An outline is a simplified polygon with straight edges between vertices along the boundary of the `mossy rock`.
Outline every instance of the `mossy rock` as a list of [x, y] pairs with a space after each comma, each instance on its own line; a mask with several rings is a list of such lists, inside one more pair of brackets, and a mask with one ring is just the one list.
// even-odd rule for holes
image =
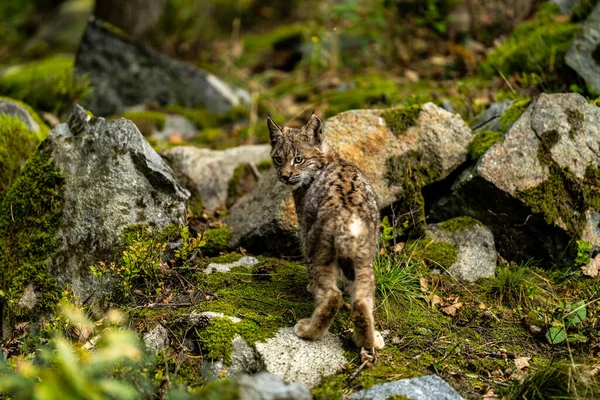
[[[47, 259], [57, 248], [56, 238], [62, 214], [63, 194], [62, 190], [64, 179], [47, 154], [37, 150], [26, 163], [19, 177], [0, 203], [0, 274], [2, 278], [0, 289], [2, 293], [0, 306], [3, 322], [9, 325], [17, 320], [27, 320], [29, 314], [34, 308], [39, 315], [52, 311], [56, 305], [60, 295], [60, 291], [56, 281], [49, 276], [46, 264]], [[35, 303], [24, 308], [18, 304], [28, 284], [33, 284], [35, 291], [41, 294]], [[9, 332], [2, 332], [3, 336]]]
[[2, 178], [0, 181], [0, 201], [4, 195], [20, 174], [21, 169], [27, 159], [40, 143], [40, 140], [37, 134], [30, 131], [22, 120], [0, 113], [0, 175]]
[[75, 76], [73, 72], [73, 57], [55, 56], [53, 57], [8, 69], [0, 79], [0, 95], [6, 96], [23, 101], [36, 109], [50, 112], [57, 114], [65, 112], [74, 102], [84, 100], [91, 91], [89, 81], [85, 76], [81, 77]]
[[492, 145], [501, 141], [503, 135], [501, 132], [493, 131], [484, 131], [484, 132], [477, 134], [469, 144], [468, 149], [469, 160], [475, 161], [479, 159]]
[[446, 231], [452, 233], [462, 230], [467, 230], [473, 227], [480, 226], [484, 225], [480, 221], [468, 216], [462, 216], [445, 221], [439, 224], [439, 230]]
[[421, 105], [412, 105], [410, 106], [394, 108], [389, 109], [382, 113], [382, 117], [395, 135], [401, 135], [405, 133], [407, 129], [415, 125], [422, 109]]

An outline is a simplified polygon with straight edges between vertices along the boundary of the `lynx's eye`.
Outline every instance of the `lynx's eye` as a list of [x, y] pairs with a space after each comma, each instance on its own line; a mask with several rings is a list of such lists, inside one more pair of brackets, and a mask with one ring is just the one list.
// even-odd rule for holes
[[273, 160], [277, 165], [281, 165], [282, 161], [282, 157], [278, 156], [275, 156], [274, 155]]
[[297, 156], [294, 159], [294, 163], [298, 165], [303, 163], [304, 161], [305, 160], [301, 157]]

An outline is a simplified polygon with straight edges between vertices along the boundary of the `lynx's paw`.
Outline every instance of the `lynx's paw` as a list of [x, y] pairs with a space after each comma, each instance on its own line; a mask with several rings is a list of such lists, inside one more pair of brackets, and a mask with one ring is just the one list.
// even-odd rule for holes
[[374, 331], [374, 340], [373, 347], [377, 350], [384, 348], [385, 344], [384, 340], [380, 332], [376, 331]]
[[296, 324], [294, 328], [294, 331], [297, 336], [301, 338], [310, 340], [314, 340], [314, 338], [309, 334], [311, 330], [311, 320], [309, 319], [300, 319]]

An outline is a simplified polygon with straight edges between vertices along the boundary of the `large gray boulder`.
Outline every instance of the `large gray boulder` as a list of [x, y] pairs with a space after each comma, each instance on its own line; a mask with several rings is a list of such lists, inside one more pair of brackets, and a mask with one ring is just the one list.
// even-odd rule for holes
[[464, 171], [453, 185], [451, 193], [435, 203], [430, 211], [431, 221], [441, 221], [457, 216], [468, 215], [481, 221], [493, 231], [499, 253], [510, 260], [516, 257], [543, 259], [558, 263], [568, 262], [572, 256], [567, 247], [577, 240], [584, 240], [596, 246], [600, 245], [600, 176], [598, 170], [600, 163], [600, 108], [590, 104], [580, 94], [542, 94], [532, 102], [530, 106], [512, 126], [500, 142], [489, 148], [474, 167]]
[[256, 163], [269, 159], [270, 145], [247, 145], [220, 151], [188, 146], [177, 146], [165, 151], [161, 154], [168, 162], [177, 175], [185, 175], [188, 188], [193, 191], [200, 197], [204, 210], [213, 211], [226, 204], [228, 193], [228, 185], [234, 174], [234, 171], [238, 165], [246, 163]]
[[349, 396], [350, 399], [386, 400], [395, 396], [403, 396], [412, 400], [462, 400], [462, 396], [455, 391], [450, 385], [441, 378], [436, 375], [428, 375], [410, 379], [404, 379], [377, 385]]
[[55, 239], [56, 248], [46, 261], [49, 275], [60, 285], [69, 284], [75, 295], [84, 300], [99, 292], [99, 284], [91, 274], [90, 267], [100, 261], [109, 261], [121, 240], [121, 233], [125, 227], [136, 224], [148, 224], [151, 228], [159, 229], [175, 224], [185, 224], [186, 202], [189, 194], [173, 176], [172, 171], [146, 141], [133, 123], [124, 119], [109, 121], [99, 118], [91, 118], [81, 107], [76, 106], [70, 116], [69, 121], [54, 128], [38, 151], [47, 154], [64, 179], [62, 190], [63, 202], [60, 211], [60, 225]]
[[248, 102], [249, 96], [247, 92], [229, 85], [210, 73], [198, 69], [190, 65], [169, 58], [132, 40], [111, 26], [99, 20], [91, 19], [86, 27], [77, 52], [75, 64], [75, 72], [80, 75], [87, 74], [91, 80], [94, 91], [85, 101], [84, 105], [94, 113], [103, 116], [118, 114], [128, 107], [143, 104], [157, 103], [161, 105], [176, 104], [187, 107], [204, 107], [215, 113], [223, 113], [243, 102]]
[[237, 379], [238, 385], [238, 392], [239, 400], [310, 400], [313, 398], [310, 392], [306, 386], [300, 383], [285, 383], [281, 378], [266, 372], [261, 372], [253, 376], [243, 375]]
[[494, 241], [494, 237], [490, 229], [486, 227], [478, 221], [468, 217], [460, 217], [437, 224], [429, 224], [427, 232], [427, 236], [436, 241], [443, 242], [447, 242], [455, 245], [457, 252], [457, 260], [449, 267], [447, 272], [456, 279], [467, 282], [474, 282], [480, 278], [487, 278], [494, 277], [496, 268], [497, 258]]
[[597, 92], [600, 92], [600, 4], [598, 4], [583, 25], [582, 29], [574, 38], [566, 55], [566, 63], [578, 73], [585, 80], [587, 84]]
[[[471, 131], [458, 115], [452, 114], [429, 102], [421, 106], [384, 110], [359, 110], [344, 112], [325, 121], [325, 141], [343, 157], [357, 165], [369, 179], [377, 195], [380, 209], [397, 203], [396, 215], [404, 217], [408, 225], [424, 234], [423, 198], [420, 187], [443, 179], [466, 160], [468, 143], [472, 138]], [[275, 171], [261, 174], [258, 184], [232, 207], [226, 221], [232, 229], [232, 242], [234, 246], [242, 246], [258, 251], [266, 251], [283, 254], [298, 254], [297, 223], [292, 195], [288, 187], [278, 182]], [[402, 226], [404, 220], [399, 220], [397, 225]]]

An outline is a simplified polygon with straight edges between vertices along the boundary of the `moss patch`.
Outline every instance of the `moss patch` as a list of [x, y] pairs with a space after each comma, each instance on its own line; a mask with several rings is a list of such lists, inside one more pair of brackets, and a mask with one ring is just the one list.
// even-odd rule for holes
[[[293, 326], [298, 319], [310, 316], [313, 308], [312, 297], [306, 290], [308, 275], [305, 267], [292, 262], [267, 258], [258, 264], [265, 274], [270, 274], [269, 279], [255, 279], [251, 270], [244, 267], [234, 267], [229, 273], [196, 274], [193, 279], [199, 289], [215, 294], [213, 300], [198, 304], [202, 311], [220, 312], [228, 316], [240, 317], [243, 321], [236, 324], [227, 319], [212, 319], [208, 326], [198, 330], [197, 334], [203, 349], [213, 358], [225, 357], [227, 362], [231, 354], [231, 341], [236, 333], [250, 343], [264, 340], [275, 335], [280, 327]], [[344, 311], [337, 318], [332, 331], [338, 333], [347, 325], [340, 325], [340, 319], [348, 320], [348, 312]]]
[[425, 233], [425, 224], [424, 199], [421, 190], [423, 186], [434, 182], [441, 177], [441, 168], [434, 157], [427, 159], [422, 153], [415, 151], [410, 151], [402, 156], [392, 157], [387, 161], [387, 165], [386, 178], [391, 185], [401, 185], [402, 189], [398, 194], [398, 199], [395, 205], [395, 214], [400, 216], [397, 219], [395, 227], [399, 235], [405, 235], [411, 233], [421, 236]]
[[572, 139], [574, 139], [576, 135], [581, 129], [583, 125], [584, 118], [582, 113], [577, 109], [570, 109], [570, 108], [566, 110], [567, 117], [567, 121], [570, 125], [569, 136]]
[[515, 121], [516, 122], [525, 111], [531, 102], [530, 98], [514, 102], [511, 106], [500, 118], [501, 130], [502, 133], [506, 133]]
[[567, 232], [576, 238], [580, 238], [586, 223], [585, 211], [590, 208], [597, 209], [600, 204], [600, 188], [597, 181], [598, 168], [590, 164], [586, 169], [584, 180], [580, 180], [568, 167], [562, 167], [552, 159], [551, 149], [560, 140], [560, 135], [557, 131], [552, 130], [542, 133], [538, 151], [538, 158], [541, 164], [549, 167], [549, 177], [538, 186], [522, 191], [516, 191], [515, 196], [531, 208], [533, 212], [542, 214], [548, 224], [564, 224]]
[[442, 267], [446, 270], [456, 262], [457, 256], [458, 254], [456, 245], [446, 242], [437, 242], [427, 238], [407, 242], [406, 246], [407, 246], [412, 257], [423, 262], [430, 267]]
[[580, 0], [573, 8], [571, 12], [571, 22], [578, 22], [585, 21], [594, 9], [598, 3], [598, 0]]
[[39, 140], [34, 133], [30, 132], [25, 123], [18, 119], [4, 114], [0, 114], [0, 176], [2, 177], [0, 181], [0, 201], [6, 192], [18, 177], [22, 167], [27, 159], [39, 144]]
[[382, 113], [382, 116], [393, 133], [398, 136], [403, 135], [411, 127], [415, 125], [423, 108], [419, 105], [410, 105], [412, 106], [399, 107], [386, 110]]
[[553, 4], [545, 4], [534, 18], [517, 26], [506, 41], [491, 52], [479, 69], [481, 75], [488, 78], [500, 75], [499, 71], [506, 76], [517, 73], [542, 73], [546, 71], [566, 72], [567, 68], [564, 61], [566, 53], [574, 36], [580, 29], [580, 25], [567, 22], [561, 22], [554, 17], [558, 14], [558, 7]]
[[445, 221], [439, 224], [439, 230], [445, 231], [453, 233], [457, 231], [463, 230], [467, 230], [473, 227], [480, 226], [484, 226], [481, 222], [471, 217], [466, 216], [462, 216]]
[[57, 248], [56, 237], [61, 217], [63, 197], [62, 193], [63, 177], [55, 168], [49, 156], [39, 150], [32, 155], [23, 168], [21, 175], [8, 192], [0, 204], [0, 275], [2, 279], [1, 289], [3, 293], [2, 306], [5, 318], [9, 313], [18, 318], [23, 314], [16, 306], [26, 286], [31, 283], [42, 294], [36, 308], [37, 312], [47, 312], [54, 308], [59, 298], [60, 293], [55, 283], [49, 276], [44, 262]]
[[89, 81], [86, 77], [78, 77], [73, 74], [73, 57], [56, 56], [42, 61], [34, 62], [10, 69], [0, 79], [0, 94], [23, 101], [36, 109], [47, 111], [57, 114], [64, 111], [76, 101], [81, 101], [91, 92]]
[[231, 237], [231, 232], [229, 227], [223, 225], [223, 227], [211, 229], [206, 230], [203, 234], [202, 237], [206, 242], [202, 249], [203, 255], [210, 257], [219, 255], [220, 253], [225, 251], [229, 248], [229, 244]]
[[467, 148], [468, 156], [472, 161], [478, 160], [492, 145], [501, 141], [503, 136], [502, 132], [494, 131], [484, 131], [473, 138], [469, 144]]
[[0, 100], [11, 102], [20, 106], [24, 108], [34, 120], [38, 125], [40, 129], [39, 132], [34, 132], [34, 133], [40, 142], [46, 138], [49, 134], [50, 130], [45, 122], [33, 108], [27, 104], [21, 101], [12, 98], [0, 96]]

